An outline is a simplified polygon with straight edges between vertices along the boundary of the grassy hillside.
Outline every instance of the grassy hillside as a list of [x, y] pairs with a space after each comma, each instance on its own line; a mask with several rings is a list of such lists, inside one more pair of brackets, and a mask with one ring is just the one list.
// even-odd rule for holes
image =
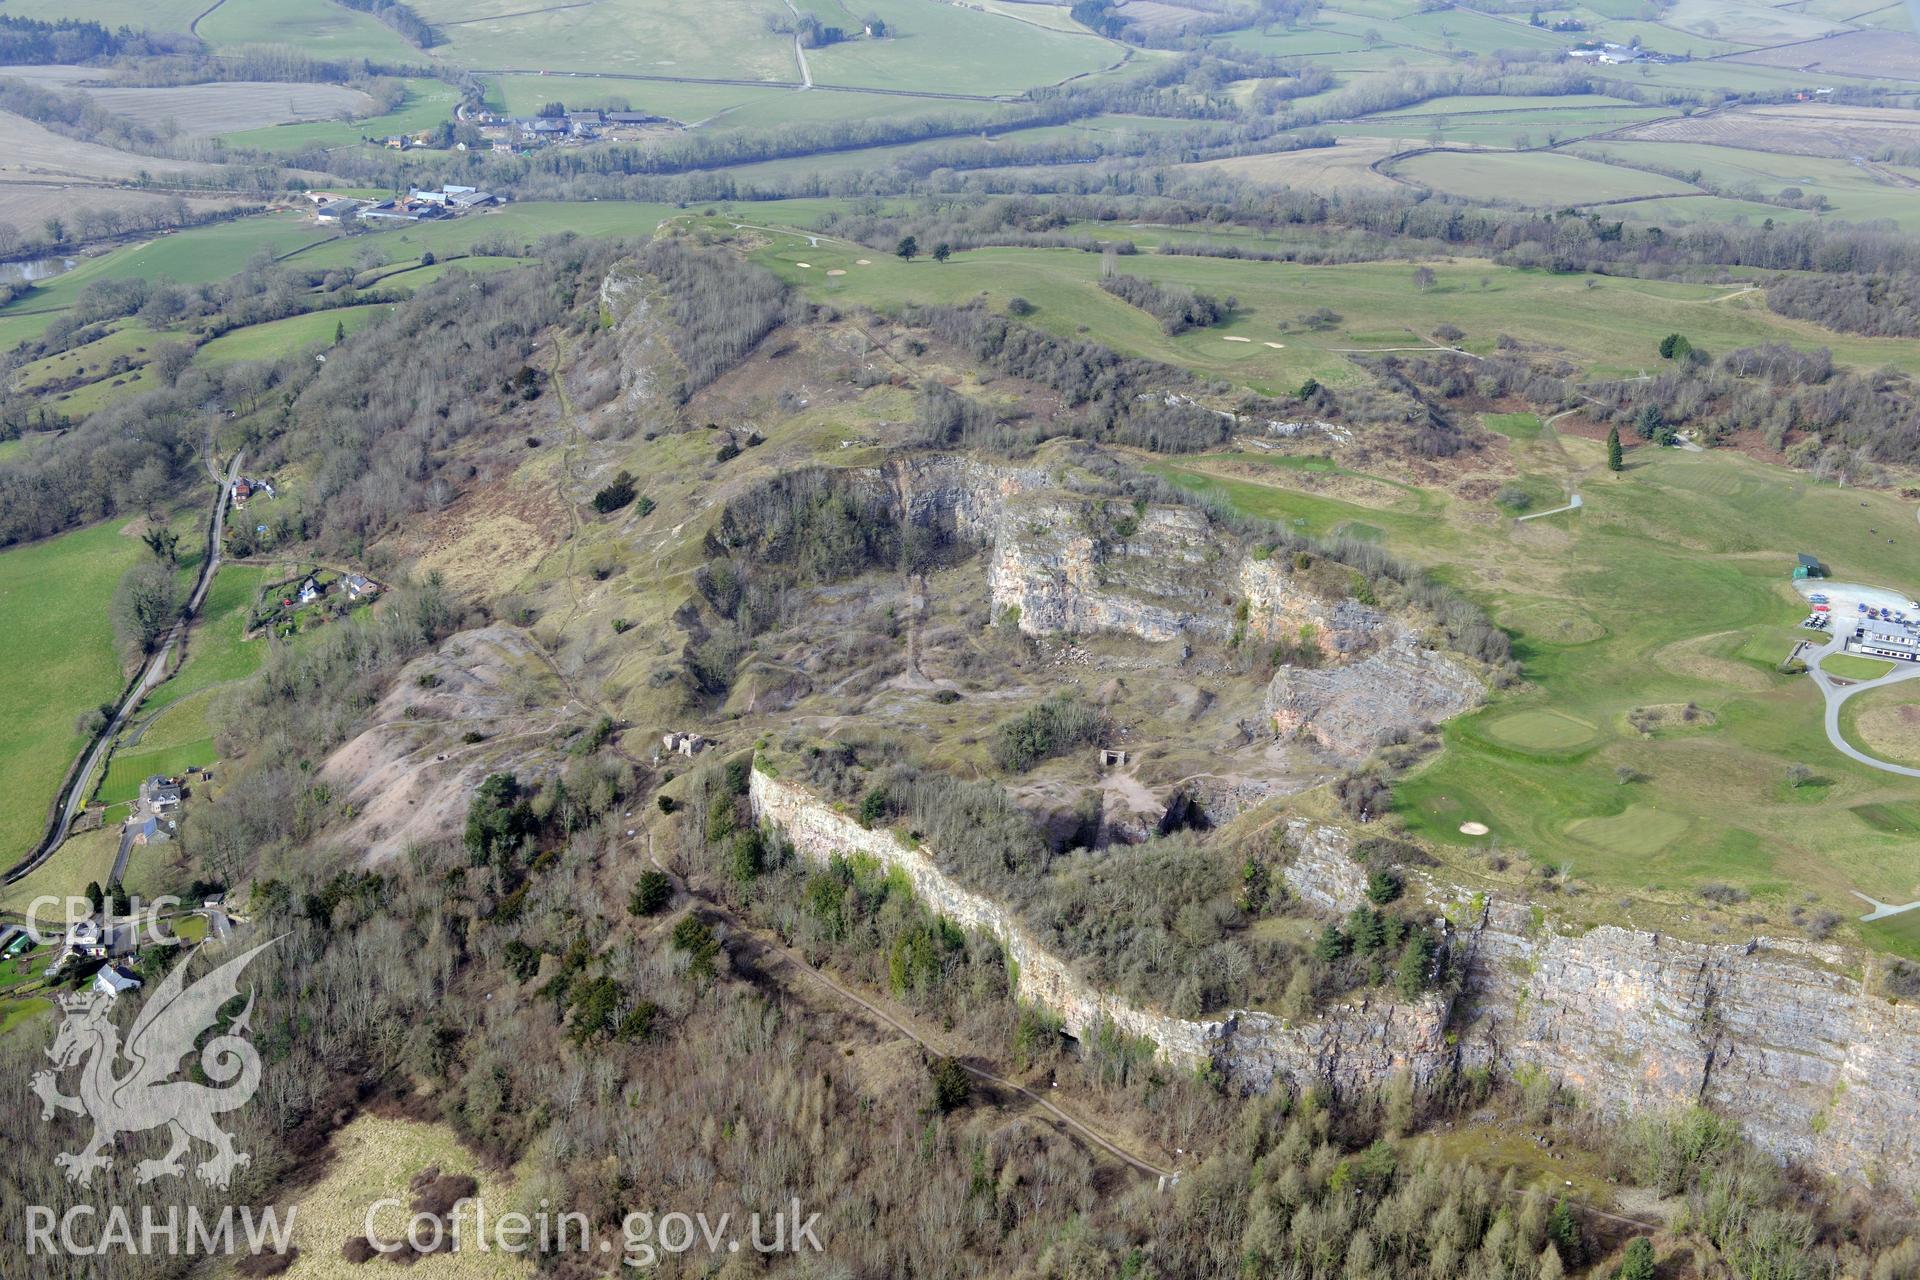
[[[1634, 376], [1653, 364], [1662, 336], [1680, 329], [1713, 352], [1766, 341], [1829, 346], [1838, 360], [1864, 368], [1885, 365], [1920, 370], [1920, 356], [1910, 343], [1835, 334], [1774, 316], [1755, 295], [1722, 286], [1546, 273], [1466, 260], [1433, 263], [1433, 286], [1418, 288], [1410, 262], [1375, 262], [1322, 266], [1145, 254], [1119, 260], [1124, 271], [1156, 281], [1177, 282], [1239, 303], [1225, 324], [1168, 338], [1152, 318], [1098, 289], [1101, 257], [1080, 251], [996, 248], [960, 253], [944, 264], [923, 258], [911, 263], [855, 245], [777, 235], [756, 257], [824, 302], [885, 307], [903, 302], [958, 303], [979, 297], [1000, 308], [1016, 294], [1039, 307], [1029, 322], [1061, 334], [1081, 332], [1118, 349], [1171, 361], [1265, 391], [1292, 390], [1308, 375], [1334, 385], [1362, 377], [1349, 357], [1356, 352], [1431, 345], [1428, 335], [1444, 322], [1465, 329], [1464, 349], [1487, 354], [1503, 332], [1560, 349], [1592, 376]], [[1339, 317], [1324, 328], [1310, 328], [1301, 318], [1323, 307]]]

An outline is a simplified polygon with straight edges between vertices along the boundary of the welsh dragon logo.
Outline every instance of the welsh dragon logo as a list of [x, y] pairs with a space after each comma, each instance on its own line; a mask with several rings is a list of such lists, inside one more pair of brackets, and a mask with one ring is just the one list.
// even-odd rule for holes
[[[48, 1054], [55, 1067], [36, 1073], [31, 1086], [43, 1102], [42, 1119], [52, 1119], [58, 1110], [88, 1117], [96, 1125], [91, 1140], [79, 1151], [54, 1156], [70, 1182], [90, 1186], [94, 1172], [112, 1163], [110, 1152], [118, 1135], [163, 1128], [171, 1131], [171, 1147], [162, 1158], [139, 1161], [135, 1178], [141, 1185], [169, 1175], [185, 1176], [185, 1161], [196, 1139], [213, 1150], [195, 1169], [196, 1176], [214, 1188], [227, 1189], [233, 1173], [250, 1162], [213, 1118], [247, 1104], [260, 1086], [260, 1055], [247, 1038], [254, 995], [249, 989], [246, 1006], [224, 1031], [198, 1047], [198, 1067], [212, 1085], [174, 1079], [202, 1033], [215, 1025], [220, 1008], [238, 995], [239, 974], [271, 941], [228, 960], [188, 986], [184, 976], [200, 947], [174, 966], [159, 986], [146, 997], [123, 1043], [108, 1014], [113, 1000], [103, 993], [78, 994], [60, 999], [65, 1015]], [[77, 1098], [59, 1093], [57, 1075], [78, 1065], [80, 1073]]]

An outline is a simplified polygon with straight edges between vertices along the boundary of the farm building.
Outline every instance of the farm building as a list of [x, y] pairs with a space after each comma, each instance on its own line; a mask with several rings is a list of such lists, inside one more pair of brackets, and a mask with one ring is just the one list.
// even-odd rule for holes
[[468, 186], [449, 184], [434, 190], [413, 189], [406, 200], [409, 205], [435, 207], [448, 210], [464, 210], [498, 203], [498, 197], [490, 193]]
[[446, 216], [444, 207], [409, 197], [405, 199], [391, 199], [368, 206], [361, 211], [360, 218], [410, 222]]
[[1826, 577], [1826, 572], [1817, 557], [1801, 552], [1797, 557], [1796, 565], [1792, 575], [1795, 580]]

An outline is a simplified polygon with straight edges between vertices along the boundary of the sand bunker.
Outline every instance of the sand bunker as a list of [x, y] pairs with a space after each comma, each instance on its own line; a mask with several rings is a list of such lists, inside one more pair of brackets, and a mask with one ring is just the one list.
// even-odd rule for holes
[[828, 269], [825, 274], [830, 277], [843, 276], [848, 273], [843, 269]]
[[1245, 343], [1251, 342], [1250, 338], [1241, 336], [1223, 335], [1222, 340], [1230, 342]]
[[1460, 825], [1459, 830], [1462, 834], [1475, 837], [1489, 835], [1490, 829], [1486, 824], [1475, 821], [1468, 821]]
[[871, 265], [871, 261], [867, 259], [862, 258], [856, 260], [856, 265]]
[[1263, 344], [1271, 349], [1284, 349], [1286, 344], [1279, 342], [1268, 341]]
[[795, 265], [800, 268], [805, 269], [811, 269], [811, 264], [804, 262], [796, 262]]

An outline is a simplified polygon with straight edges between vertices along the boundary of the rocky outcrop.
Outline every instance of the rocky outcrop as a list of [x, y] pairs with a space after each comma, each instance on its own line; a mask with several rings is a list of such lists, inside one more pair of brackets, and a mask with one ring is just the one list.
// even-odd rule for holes
[[[1245, 1088], [1323, 1081], [1340, 1088], [1378, 1088], [1403, 1071], [1416, 1082], [1432, 1081], [1456, 1066], [1484, 1066], [1509, 1076], [1524, 1068], [1548, 1072], [1603, 1115], [1705, 1103], [1735, 1118], [1761, 1148], [1832, 1176], [1920, 1187], [1920, 1153], [1910, 1139], [1920, 1108], [1920, 1008], [1873, 996], [1838, 949], [1762, 939], [1735, 946], [1705, 945], [1617, 927], [1562, 933], [1537, 909], [1429, 884], [1422, 890], [1435, 913], [1453, 922], [1451, 948], [1463, 957], [1462, 992], [1451, 1004], [1437, 998], [1409, 1005], [1373, 996], [1347, 1003], [1302, 1026], [1263, 1012], [1238, 1012], [1210, 1022], [1176, 1018], [1108, 997], [1037, 943], [1007, 909], [942, 874], [930, 857], [883, 831], [868, 831], [796, 787], [754, 771], [750, 793], [758, 817], [782, 829], [802, 855], [818, 862], [840, 852], [861, 852], [904, 874], [928, 907], [1000, 940], [1018, 967], [1018, 994], [1052, 1009], [1076, 1035], [1105, 1019], [1185, 1066], [1207, 1061]], [[1366, 881], [1339, 829], [1295, 820], [1288, 829], [1296, 854], [1284, 875], [1294, 894], [1327, 910], [1346, 910], [1361, 901]]]
[[1222, 575], [1206, 568], [1222, 554], [1204, 512], [1182, 507], [1151, 508], [1105, 532], [1088, 529], [1089, 506], [1083, 500], [1030, 500], [1004, 524], [990, 554], [989, 577], [996, 613], [1018, 608], [1020, 630], [1031, 635], [1081, 635], [1119, 631], [1157, 644], [1198, 636], [1223, 640], [1231, 626], [1231, 604], [1213, 584]]
[[622, 264], [609, 271], [602, 281], [599, 300], [604, 323], [614, 331], [619, 353], [620, 399], [624, 408], [635, 411], [671, 409], [674, 391], [685, 371], [668, 342], [661, 306], [652, 294], [656, 283], [632, 264]]
[[[893, 519], [936, 544], [981, 548], [986, 558], [993, 614], [1031, 636], [1068, 637], [1117, 632], [1153, 643], [1226, 642], [1237, 636], [1257, 645], [1282, 642], [1316, 660], [1311, 666], [1281, 668], [1266, 692], [1266, 721], [1282, 736], [1299, 736], [1338, 759], [1364, 758], [1382, 736], [1448, 718], [1479, 703], [1481, 682], [1464, 662], [1428, 648], [1406, 622], [1354, 600], [1324, 596], [1286, 562], [1250, 555], [1201, 510], [1181, 505], [1137, 505], [1075, 492], [1040, 468], [993, 465], [960, 455], [925, 455], [893, 460], [881, 468], [814, 469], [811, 483], [831, 486], [877, 519]], [[754, 540], [753, 523], [784, 507], [747, 496], [728, 505], [714, 550]]]
[[1315, 668], [1286, 666], [1275, 672], [1266, 691], [1264, 710], [1281, 736], [1301, 736], [1328, 754], [1346, 760], [1360, 760], [1369, 754], [1390, 732], [1442, 721], [1478, 705], [1483, 686], [1465, 664], [1443, 653], [1423, 647], [1417, 634], [1391, 623], [1391, 640], [1366, 656], [1343, 665]]

